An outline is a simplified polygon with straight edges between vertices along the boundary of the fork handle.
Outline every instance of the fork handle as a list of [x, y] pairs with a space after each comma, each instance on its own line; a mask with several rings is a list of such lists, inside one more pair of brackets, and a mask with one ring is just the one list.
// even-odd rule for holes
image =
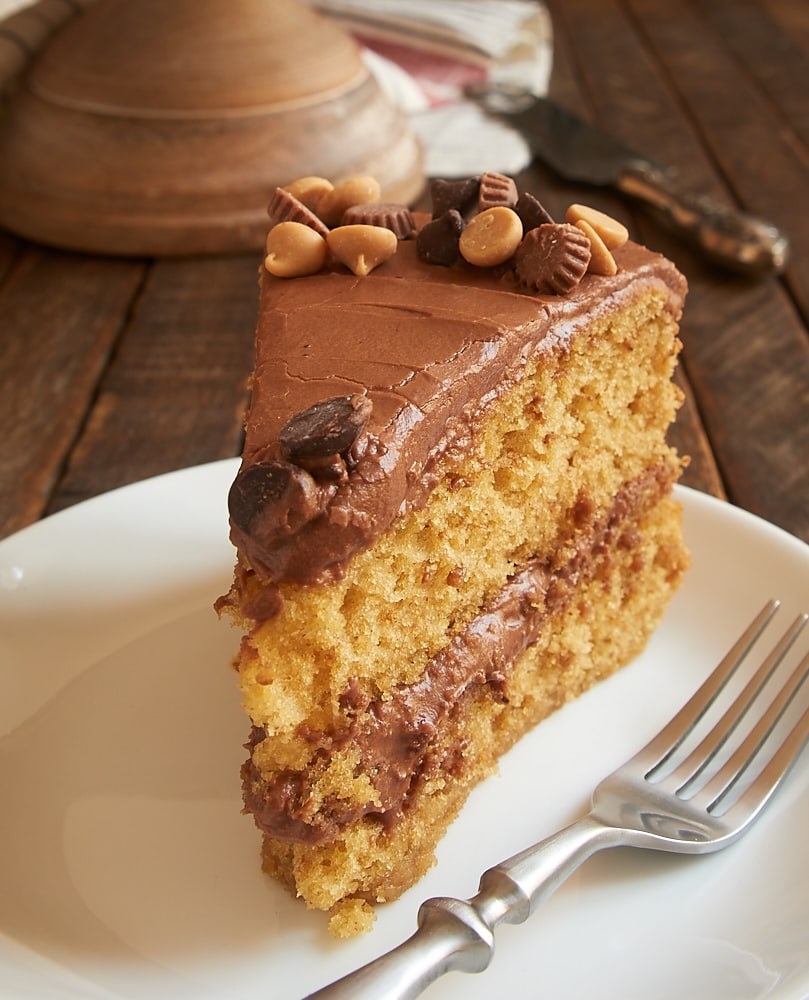
[[480, 972], [488, 968], [494, 953], [494, 928], [501, 922], [520, 923], [591, 855], [601, 848], [619, 844], [619, 832], [588, 815], [553, 835], [486, 871], [481, 878], [478, 894], [468, 900], [440, 897], [429, 899], [419, 907], [417, 932], [396, 948], [336, 982], [310, 995], [306, 1000], [411, 1000], [419, 995], [433, 982], [449, 971]]

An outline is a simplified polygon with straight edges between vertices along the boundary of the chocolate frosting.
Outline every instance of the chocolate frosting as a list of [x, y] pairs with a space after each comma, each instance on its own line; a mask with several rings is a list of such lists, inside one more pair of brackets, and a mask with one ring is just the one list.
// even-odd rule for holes
[[[265, 585], [289, 581], [311, 585], [339, 577], [352, 554], [376, 540], [398, 514], [423, 505], [437, 481], [436, 464], [442, 456], [465, 452], [489, 404], [520, 379], [527, 357], [566, 343], [577, 326], [626, 296], [633, 296], [648, 283], [667, 286], [670, 310], [680, 316], [686, 282], [666, 258], [630, 243], [615, 251], [619, 272], [610, 278], [589, 275], [567, 296], [533, 294], [519, 288], [510, 267], [477, 268], [462, 261], [451, 267], [432, 266], [418, 260], [414, 240], [401, 242], [397, 253], [367, 277], [357, 278], [338, 266], [308, 277], [279, 280], [262, 271], [254, 373], [240, 476], [262, 462], [291, 485], [283, 491], [285, 507], [278, 517], [231, 517], [231, 539]], [[292, 416], [320, 402], [340, 397], [366, 397], [372, 405], [365, 429], [347, 453], [333, 456], [329, 476], [319, 476], [316, 470], [290, 470], [280, 445], [281, 430]]]

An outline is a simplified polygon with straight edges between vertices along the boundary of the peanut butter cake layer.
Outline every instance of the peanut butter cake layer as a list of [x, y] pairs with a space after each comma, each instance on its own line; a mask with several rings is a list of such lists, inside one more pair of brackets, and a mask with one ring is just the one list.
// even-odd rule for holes
[[682, 463], [665, 439], [681, 397], [672, 380], [686, 283], [669, 260], [629, 241], [621, 224], [585, 206], [571, 206], [560, 224], [506, 176], [486, 174], [469, 180], [433, 182], [433, 217], [415, 218], [402, 206], [380, 204], [372, 178], [353, 178], [338, 185], [308, 177], [275, 192], [260, 291], [255, 367], [242, 463], [229, 496], [231, 538], [238, 552], [233, 587], [217, 604], [245, 632], [236, 664], [251, 731], [243, 774], [244, 803], [263, 834], [263, 865], [314, 908], [332, 911], [331, 931], [344, 936], [369, 927], [370, 905], [397, 897], [432, 865], [436, 845], [474, 785], [493, 770], [498, 757], [538, 721], [640, 653], [688, 565], [677, 505], [670, 494]]

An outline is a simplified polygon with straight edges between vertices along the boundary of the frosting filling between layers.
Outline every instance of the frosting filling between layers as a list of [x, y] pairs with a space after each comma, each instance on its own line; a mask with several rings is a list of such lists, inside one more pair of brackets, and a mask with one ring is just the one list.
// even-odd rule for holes
[[487, 685], [493, 698], [508, 701], [509, 670], [520, 654], [538, 638], [546, 620], [561, 611], [571, 600], [579, 583], [591, 578], [613, 544], [630, 549], [636, 544], [633, 527], [637, 519], [670, 491], [674, 474], [670, 465], [661, 465], [634, 482], [624, 484], [607, 512], [597, 513], [583, 500], [576, 511], [579, 530], [551, 557], [531, 560], [509, 580], [491, 603], [427, 663], [421, 679], [394, 692], [390, 699], [372, 701], [350, 686], [343, 696], [348, 724], [337, 732], [317, 732], [302, 724], [297, 734], [314, 752], [314, 771], [347, 745], [358, 750], [362, 770], [371, 775], [373, 793], [364, 804], [330, 799], [313, 812], [311, 805], [311, 776], [307, 771], [281, 770], [267, 778], [255, 764], [252, 753], [266, 735], [256, 726], [250, 737], [251, 756], [243, 767], [244, 800], [260, 828], [272, 838], [307, 844], [326, 843], [363, 815], [377, 815], [387, 826], [399, 820], [410, 796], [430, 770], [452, 771], [462, 756], [462, 747], [436, 754], [432, 749], [450, 712], [473, 691]]
[[253, 395], [248, 415], [242, 473], [281, 458], [278, 435], [289, 416], [330, 397], [360, 393], [373, 403], [367, 426], [350, 455], [334, 457], [346, 463], [343, 479], [325, 481], [301, 471], [269, 530], [253, 530], [231, 518], [231, 539], [266, 585], [287, 581], [308, 584], [338, 579], [351, 556], [377, 539], [400, 513], [422, 506], [435, 485], [439, 460], [467, 450], [491, 400], [519, 381], [528, 356], [566, 344], [578, 326], [650, 285], [666, 286], [669, 310], [679, 314], [685, 290], [684, 281], [667, 260], [631, 243], [615, 251], [619, 274], [608, 278], [587, 275], [569, 296], [521, 293], [507, 269], [482, 269], [462, 264], [449, 269], [420, 263], [411, 240], [367, 279], [331, 271], [286, 282], [263, 274]]

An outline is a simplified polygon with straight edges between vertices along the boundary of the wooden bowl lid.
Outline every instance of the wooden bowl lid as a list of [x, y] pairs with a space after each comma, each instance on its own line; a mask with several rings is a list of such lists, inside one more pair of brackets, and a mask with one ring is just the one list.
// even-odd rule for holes
[[385, 97], [349, 34], [300, 3], [278, 0], [99, 0], [57, 34], [32, 64], [0, 125], [0, 225], [36, 241], [91, 252], [136, 255], [224, 252], [261, 247], [267, 230], [266, 206], [274, 187], [313, 173], [336, 180], [357, 173], [373, 173], [381, 182], [386, 200], [413, 201], [424, 186], [419, 147], [407, 121]]

